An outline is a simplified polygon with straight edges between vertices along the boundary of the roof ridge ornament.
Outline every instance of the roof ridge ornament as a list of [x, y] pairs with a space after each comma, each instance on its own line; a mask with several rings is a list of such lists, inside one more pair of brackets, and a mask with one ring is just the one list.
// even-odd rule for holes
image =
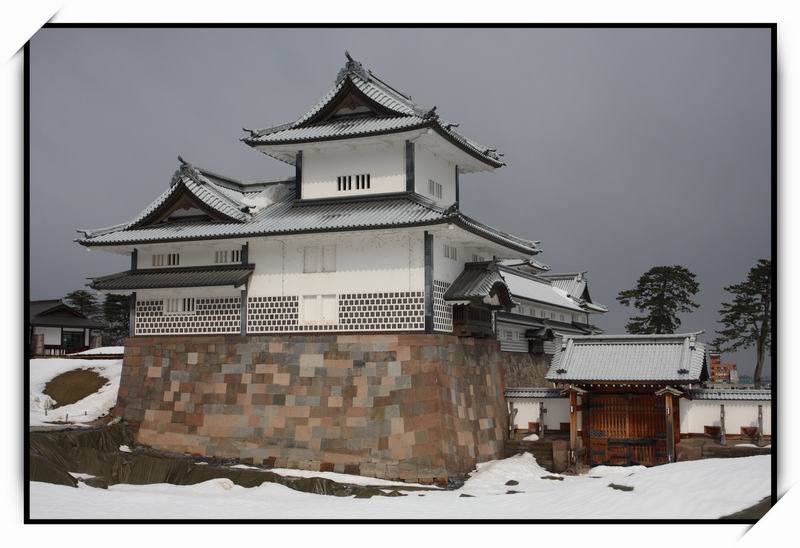
[[174, 173], [170, 182], [170, 186], [174, 186], [181, 182], [185, 176], [202, 185], [202, 176], [199, 170], [179, 155], [178, 159], [181, 164], [178, 169]]
[[355, 60], [346, 49], [345, 51], [345, 55], [347, 59], [345, 66], [341, 69], [337, 75], [336, 82], [337, 85], [350, 75], [355, 75], [366, 81], [370, 81], [370, 75], [368, 70], [360, 62]]

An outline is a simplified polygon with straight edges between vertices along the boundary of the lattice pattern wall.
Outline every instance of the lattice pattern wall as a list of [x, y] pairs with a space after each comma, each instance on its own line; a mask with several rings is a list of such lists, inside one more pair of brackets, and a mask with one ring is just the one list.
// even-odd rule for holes
[[199, 334], [238, 334], [240, 330], [240, 297], [220, 297], [218, 298], [195, 298], [195, 313], [165, 314], [163, 300], [142, 300], [136, 302], [135, 311], [135, 335]]
[[434, 330], [451, 333], [453, 329], [453, 325], [452, 318], [453, 318], [452, 305], [447, 304], [444, 300], [443, 296], [451, 284], [437, 280], [433, 280], [433, 293], [434, 297], [433, 316]]
[[306, 324], [301, 322], [298, 296], [268, 297], [248, 297], [247, 333], [346, 331], [412, 331], [424, 329], [424, 292], [405, 292], [355, 293], [342, 294], [338, 296], [338, 322], [322, 324]]
[[299, 301], [297, 296], [273, 296], [269, 297], [248, 297], [247, 332], [252, 333], [265, 333], [289, 331], [297, 331], [299, 322]]

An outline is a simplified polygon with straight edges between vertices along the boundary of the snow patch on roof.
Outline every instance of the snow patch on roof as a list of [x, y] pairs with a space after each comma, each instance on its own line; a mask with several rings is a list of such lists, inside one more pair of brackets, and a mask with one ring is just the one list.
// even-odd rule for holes
[[242, 204], [249, 207], [250, 214], [254, 214], [275, 203], [280, 201], [284, 201], [289, 195], [291, 188], [285, 184], [277, 184], [269, 187], [254, 195], [247, 195], [240, 200]]

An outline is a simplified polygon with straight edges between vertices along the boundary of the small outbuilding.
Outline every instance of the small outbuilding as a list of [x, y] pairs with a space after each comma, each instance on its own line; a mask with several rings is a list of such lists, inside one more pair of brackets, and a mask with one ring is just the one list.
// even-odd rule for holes
[[662, 335], [601, 335], [565, 338], [545, 377], [569, 396], [570, 458], [571, 463], [626, 465], [631, 464], [655, 465], [676, 461], [676, 445], [680, 439], [680, 415], [678, 401], [709, 378], [705, 346], [697, 340], [697, 333]]
[[29, 301], [29, 342], [31, 354], [35, 356], [48, 355], [62, 355], [85, 350], [89, 348], [93, 337], [100, 334], [105, 326], [103, 322], [88, 318], [59, 299]]

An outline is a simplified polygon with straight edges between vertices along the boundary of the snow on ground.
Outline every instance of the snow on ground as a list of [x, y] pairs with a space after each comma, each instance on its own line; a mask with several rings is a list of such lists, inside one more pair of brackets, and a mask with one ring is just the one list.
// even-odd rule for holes
[[[65, 420], [68, 414], [70, 423], [77, 425], [93, 421], [108, 412], [116, 403], [122, 368], [122, 359], [107, 360], [103, 359], [86, 360], [60, 358], [30, 359], [29, 412], [30, 426], [42, 426]], [[53, 404], [53, 400], [43, 393], [45, 385], [58, 375], [76, 369], [88, 369], [93, 370], [110, 381], [97, 392], [73, 404], [51, 409], [45, 414], [45, 408]]]
[[[326, 472], [285, 468], [272, 468], [268, 469], [242, 464], [230, 465], [229, 468], [271, 472], [282, 476], [294, 478], [302, 478], [317, 477], [331, 480], [335, 482], [349, 484], [380, 487], [383, 486], [406, 486], [423, 487], [429, 489], [439, 489], [436, 487], [415, 483], [409, 483], [357, 475], [332, 472], [324, 471]], [[202, 462], [194, 463], [203, 465], [208, 463]]]
[[[676, 519], [717, 518], [752, 506], [770, 494], [770, 455], [674, 463], [650, 468], [631, 467], [621, 470], [614, 467], [601, 467], [593, 472], [613, 477], [563, 476], [547, 473], [529, 453], [480, 465], [461, 489], [450, 491], [409, 492], [407, 496], [358, 499], [309, 494], [271, 483], [252, 488], [237, 486], [227, 479], [218, 479], [191, 486], [178, 486], [166, 484], [142, 485], [115, 485], [106, 490], [79, 484], [78, 488], [35, 482], [31, 483], [30, 509], [32, 518], [115, 518], [168, 519], [172, 518], [223, 519], [361, 518], [365, 519], [504, 518], [530, 519], [597, 518], [672, 518]], [[633, 487], [631, 492], [607, 487], [611, 482]], [[506, 486], [509, 480], [517, 481], [518, 485]], [[515, 494], [506, 494], [508, 490], [519, 491]]]
[[80, 355], [98, 355], [124, 354], [124, 346], [109, 346], [105, 347], [100, 347], [79, 352], [71, 355], [81, 356]]
[[523, 441], [535, 441], [539, 440], [539, 436], [536, 434], [531, 434], [523, 438]]
[[330, 472], [318, 472], [307, 470], [303, 470], [283, 468], [275, 468], [267, 470], [279, 475], [289, 477], [319, 477], [341, 483], [346, 483], [358, 485], [379, 486], [408, 486], [425, 487], [431, 489], [435, 488], [433, 486], [414, 483], [408, 483], [363, 476], [349, 474]]
[[592, 468], [587, 471], [586, 475], [592, 477], [623, 477], [646, 470], [648, 468], [642, 465], [624, 466], [614, 466], [600, 465]]

